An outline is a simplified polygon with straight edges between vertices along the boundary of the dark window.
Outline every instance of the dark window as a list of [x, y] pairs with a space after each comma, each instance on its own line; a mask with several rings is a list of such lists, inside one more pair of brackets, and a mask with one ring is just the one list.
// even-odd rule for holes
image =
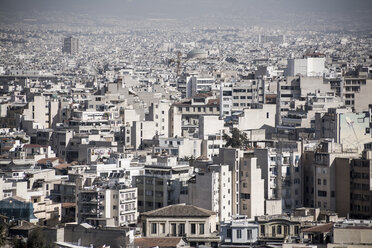
[[294, 230], [296, 235], [300, 234], [299, 233], [299, 226], [295, 226]]
[[172, 236], [176, 236], [176, 224], [171, 224], [171, 234]]
[[179, 236], [183, 236], [185, 233], [185, 224], [181, 223], [183, 224], [179, 224], [178, 228], [179, 230], [178, 229], [179, 235]]
[[252, 239], [252, 230], [247, 230], [247, 239], [250, 239], [248, 240]]
[[204, 234], [204, 224], [199, 224], [199, 234]]
[[318, 196], [321, 197], [326, 197], [327, 196], [327, 192], [326, 191], [322, 191], [318, 190]]
[[279, 225], [277, 227], [277, 232], [278, 234], [282, 234], [282, 227], [283, 226]]
[[196, 224], [191, 224], [191, 234], [196, 234]]
[[241, 239], [242, 237], [242, 233], [240, 229], [238, 229], [237, 232], [237, 239]]
[[227, 229], [227, 238], [232, 238], [232, 229]]
[[152, 234], [156, 234], [157, 232], [157, 224], [156, 223], [152, 223], [151, 228], [151, 232]]

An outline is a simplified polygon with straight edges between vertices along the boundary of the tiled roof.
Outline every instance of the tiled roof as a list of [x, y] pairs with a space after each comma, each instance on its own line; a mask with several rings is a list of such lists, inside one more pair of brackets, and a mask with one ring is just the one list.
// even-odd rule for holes
[[36, 225], [26, 221], [22, 221], [21, 224], [10, 228], [10, 229], [15, 230], [30, 230], [35, 228], [39, 226]]
[[22, 147], [24, 148], [40, 148], [43, 146], [36, 144], [27, 144]]
[[165, 247], [178, 247], [176, 246], [180, 243], [181, 239], [180, 237], [166, 237], [168, 238], [162, 237], [164, 238], [138, 238], [134, 240], [134, 246], [137, 247], [141, 248], [160, 247], [158, 248]]
[[46, 164], [47, 162], [48, 161], [53, 162], [57, 160], [59, 160], [59, 162], [62, 162], [63, 160], [57, 157], [53, 157], [51, 158], [44, 158], [37, 161], [39, 165], [40, 164]]
[[142, 213], [141, 215], [143, 216], [156, 217], [171, 217], [169, 218], [176, 217], [208, 217], [216, 214], [215, 212], [205, 209], [190, 205], [172, 205], [158, 209]]
[[71, 164], [66, 163], [64, 164], [60, 164], [56, 166], [53, 167], [56, 169], [60, 169], [60, 170], [68, 168], [69, 167], [73, 165]]
[[65, 202], [63, 203], [62, 204], [62, 208], [69, 208], [76, 207], [76, 203], [72, 202]]
[[302, 232], [307, 232], [324, 233], [331, 232], [333, 227], [333, 223], [327, 223], [329, 224], [320, 225], [308, 228], [302, 230]]

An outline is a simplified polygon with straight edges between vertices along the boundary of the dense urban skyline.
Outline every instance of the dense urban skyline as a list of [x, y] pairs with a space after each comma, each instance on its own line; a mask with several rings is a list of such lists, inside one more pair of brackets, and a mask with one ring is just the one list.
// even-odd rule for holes
[[188, 0], [108, 0], [47, 1], [3, 0], [0, 8], [0, 247], [76, 248], [101, 247], [122, 248], [175, 247], [356, 248], [371, 248], [372, 212], [372, 10], [370, 1], [322, 0], [311, 1], [279, 0]]

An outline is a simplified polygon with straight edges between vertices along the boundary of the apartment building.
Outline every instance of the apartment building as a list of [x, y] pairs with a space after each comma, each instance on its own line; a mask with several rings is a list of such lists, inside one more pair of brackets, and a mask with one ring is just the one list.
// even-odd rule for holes
[[216, 212], [218, 222], [222, 222], [228, 220], [232, 217], [232, 194], [231, 183], [232, 177], [231, 172], [228, 165], [209, 165], [206, 169], [196, 173], [195, 177], [191, 178], [188, 183], [188, 187], [187, 198], [183, 200], [189, 205], [192, 205], [206, 209]]
[[365, 146], [370, 148], [364, 150], [361, 158], [351, 159], [350, 164], [350, 217], [357, 219], [367, 219], [371, 218], [372, 214], [372, 185], [371, 181], [372, 175], [372, 157], [371, 142]]
[[173, 137], [178, 136], [189, 137], [198, 136], [199, 118], [202, 115], [215, 115], [219, 116], [220, 110], [219, 100], [211, 97], [213, 96], [205, 94], [201, 94], [189, 99], [175, 103], [171, 106], [170, 115], [170, 136]]
[[253, 104], [264, 103], [265, 97], [265, 81], [261, 79], [243, 79], [238, 81], [234, 80], [230, 82], [222, 82], [221, 85], [220, 94], [221, 116], [231, 116], [232, 113], [241, 111], [246, 108], [250, 108]]
[[344, 76], [342, 82], [343, 90], [342, 94], [345, 106], [352, 108], [356, 112], [368, 111], [369, 107], [371, 103], [370, 98], [372, 91], [372, 79], [361, 75], [356, 77], [352, 76]]
[[179, 163], [175, 165], [172, 165], [167, 162], [157, 162], [157, 163], [145, 165], [145, 174], [136, 176], [134, 178], [134, 184], [138, 189], [138, 211], [143, 212], [161, 208], [172, 204], [176, 204], [180, 203], [180, 194], [187, 194], [187, 183], [191, 176], [193, 168], [188, 165], [188, 163]]
[[265, 213], [264, 181], [261, 175], [261, 169], [258, 163], [256, 158], [253, 153], [244, 153], [243, 157], [241, 157], [239, 170], [240, 176], [239, 182], [240, 202], [239, 204], [240, 208], [239, 214], [247, 216], [247, 218], [254, 218], [255, 216], [264, 215]]
[[107, 219], [113, 219], [114, 226], [126, 226], [130, 224], [136, 224], [138, 215], [137, 208], [137, 188], [129, 188], [123, 185], [116, 185], [108, 188], [94, 186], [81, 188], [78, 193], [77, 203], [77, 211], [78, 223], [82, 223], [87, 222], [94, 223], [95, 220], [100, 219], [104, 220]]

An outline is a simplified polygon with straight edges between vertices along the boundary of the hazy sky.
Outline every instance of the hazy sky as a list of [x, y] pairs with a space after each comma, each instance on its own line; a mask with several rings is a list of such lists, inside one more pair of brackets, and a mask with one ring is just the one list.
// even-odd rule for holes
[[[210, 16], [229, 17], [233, 16], [250, 17], [263, 20], [267, 20], [271, 18], [288, 18], [289, 15], [308, 15], [313, 14], [320, 15], [331, 18], [337, 18], [350, 17], [365, 21], [365, 19], [371, 20], [372, 12], [372, 0], [0, 0], [1, 10], [8, 13], [15, 11], [31, 11], [35, 12], [52, 11], [70, 12], [104, 16], [117, 16], [125, 18], [138, 17], [181, 18]], [[364, 23], [368, 25], [372, 23]]]

